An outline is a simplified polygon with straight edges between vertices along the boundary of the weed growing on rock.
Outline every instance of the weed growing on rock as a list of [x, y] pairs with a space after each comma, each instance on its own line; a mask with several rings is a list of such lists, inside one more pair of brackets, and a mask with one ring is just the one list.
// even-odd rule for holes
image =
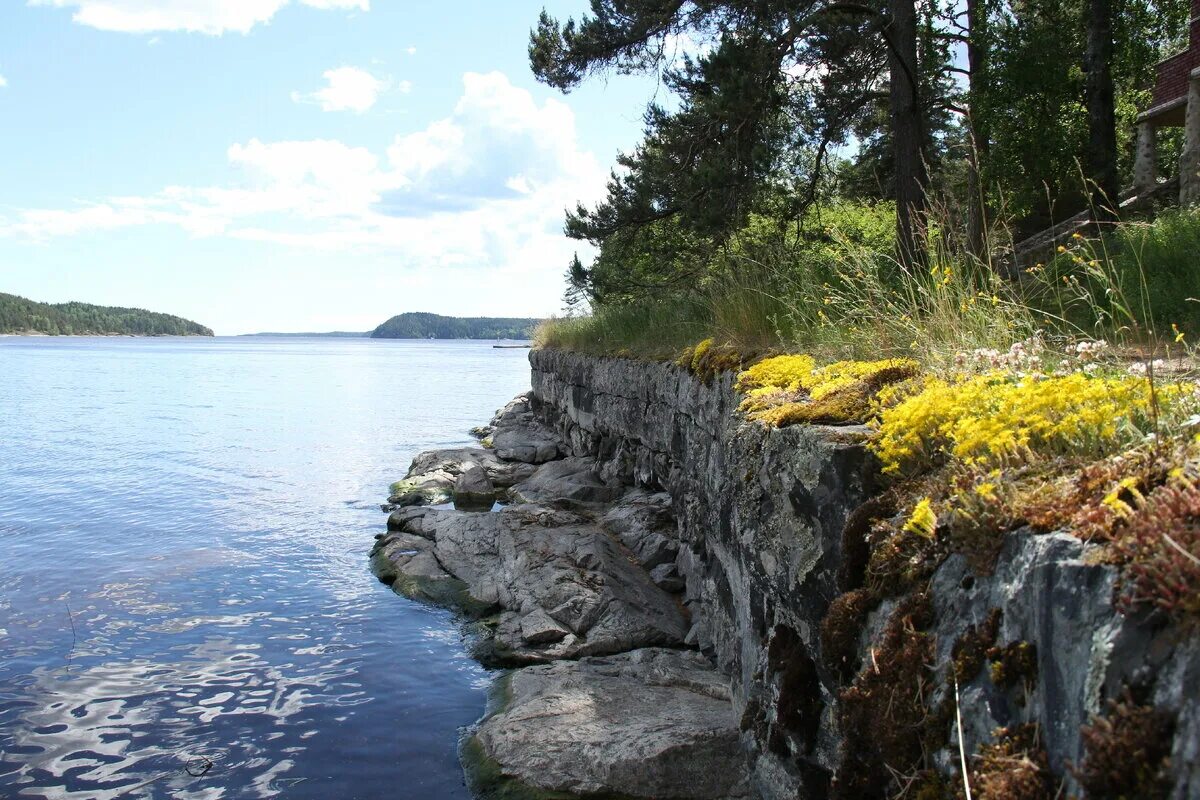
[[990, 663], [989, 674], [992, 681], [997, 687], [1008, 689], [1021, 684], [1027, 689], [1032, 689], [1037, 683], [1037, 650], [1034, 644], [1018, 640], [1002, 647], [993, 647], [988, 650], [987, 657]]
[[843, 746], [842, 757], [835, 783], [834, 796], [840, 798], [872, 798], [886, 796], [897, 775], [910, 775], [922, 768], [924, 757], [923, 734], [927, 716], [926, 704], [932, 685], [928, 678], [928, 667], [933, 658], [933, 639], [925, 630], [931, 622], [932, 610], [928, 594], [919, 592], [901, 599], [889, 619], [879, 643], [850, 686], [840, 692], [838, 714]]
[[820, 634], [821, 650], [826, 669], [839, 676], [840, 681], [848, 682], [859, 669], [858, 643], [868, 614], [879, 602], [872, 593], [864, 589], [857, 589], [841, 595], [831, 603], [821, 624]]
[[1044, 747], [1040, 743], [1039, 730], [1037, 724], [1026, 724], [1019, 726], [999, 729], [994, 733], [995, 742], [981, 747], [978, 755], [974, 757], [970, 775], [973, 796], [979, 800], [1050, 800], [1055, 797], [1054, 784]]
[[1170, 715], [1160, 710], [1134, 704], [1128, 693], [1121, 701], [1110, 701], [1107, 715], [1094, 717], [1081, 731], [1085, 752], [1084, 762], [1071, 770], [1090, 800], [1126, 800], [1130, 798], [1153, 800], [1166, 797], [1169, 790], [1167, 770], [1174, 725]]
[[999, 608], [993, 608], [985, 620], [977, 626], [972, 623], [952, 646], [952, 654], [954, 676], [960, 684], [969, 682], [976, 676], [982, 667], [987, 654], [995, 641], [1003, 615]]
[[1147, 606], [1159, 608], [1169, 613], [1200, 615], [1200, 524], [1200, 488], [1192, 477], [1180, 470], [1162, 486], [1154, 490], [1142, 501], [1132, 500], [1138, 507], [1123, 515], [1123, 524], [1114, 534], [1113, 552], [1126, 566], [1121, 602], [1129, 610]]

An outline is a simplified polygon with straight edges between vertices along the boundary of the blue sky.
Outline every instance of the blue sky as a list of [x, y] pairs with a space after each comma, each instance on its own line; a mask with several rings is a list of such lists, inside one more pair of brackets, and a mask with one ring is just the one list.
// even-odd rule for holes
[[419, 310], [468, 315], [546, 315], [559, 311], [563, 269], [580, 244], [560, 235], [564, 207], [600, 198], [615, 154], [639, 141], [641, 108], [660, 88], [652, 75], [594, 80], [566, 97], [533, 81], [526, 58], [527, 35], [543, 5], [558, 16], [581, 13], [587, 0], [419, 2], [415, 0], [29, 0], [27, 4], [9, 1], [0, 17], [0, 290], [50, 302], [69, 300], [139, 306], [184, 315], [228, 334], [267, 330], [365, 330], [397, 312]]

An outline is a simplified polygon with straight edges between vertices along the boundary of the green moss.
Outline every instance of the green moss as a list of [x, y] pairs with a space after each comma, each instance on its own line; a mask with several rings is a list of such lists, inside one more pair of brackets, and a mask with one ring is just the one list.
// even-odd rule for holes
[[993, 608], [987, 618], [979, 626], [970, 625], [952, 646], [952, 655], [955, 677], [960, 684], [971, 681], [980, 671], [998, 633], [999, 625], [1002, 619], [1001, 609]]
[[827, 669], [840, 677], [841, 681], [848, 681], [857, 671], [859, 666], [858, 643], [867, 615], [878, 603], [877, 599], [865, 589], [859, 589], [842, 594], [831, 603], [821, 624], [820, 637], [822, 658]]
[[1022, 683], [1031, 688], [1036, 685], [1037, 673], [1037, 650], [1034, 644], [1024, 641], [1010, 643], [1003, 647], [992, 647], [987, 654], [990, 663], [990, 678], [997, 687], [1008, 689]]
[[392, 483], [389, 489], [389, 498], [390, 502], [408, 505], [437, 505], [450, 502], [452, 498], [452, 492], [450, 488], [437, 485], [431, 485], [427, 482], [413, 479], [405, 479]]
[[480, 617], [493, 611], [495, 606], [480, 601], [471, 596], [467, 583], [455, 578], [428, 578], [413, 576], [397, 571], [382, 549], [373, 550], [371, 563], [373, 571], [380, 580], [390, 585], [397, 594], [412, 600], [451, 609], [470, 617]]

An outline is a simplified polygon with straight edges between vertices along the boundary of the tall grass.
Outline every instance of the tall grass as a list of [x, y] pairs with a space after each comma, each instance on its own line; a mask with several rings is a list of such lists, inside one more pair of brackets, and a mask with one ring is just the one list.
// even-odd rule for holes
[[782, 237], [727, 249], [705, 282], [688, 293], [599, 308], [589, 317], [550, 321], [537, 332], [539, 346], [650, 358], [672, 358], [682, 349], [708, 337], [748, 354], [776, 351], [805, 352], [828, 359], [906, 356], [917, 358], [934, 370], [951, 367], [960, 354], [980, 350], [1003, 350], [1038, 333], [1052, 339], [1104, 338], [1125, 343], [1148, 338], [1154, 348], [1153, 323], [1200, 326], [1200, 274], [1200, 213], [1185, 210], [1167, 213], [1153, 223], [1130, 223], [1104, 239], [1075, 241], [1057, 258], [1020, 282], [1008, 281], [994, 264], [980, 260], [950, 243], [954, 239], [931, 232], [923, 268], [906, 268], [875, 242], [847, 234], [835, 225], [827, 228], [828, 242], [818, 254]]

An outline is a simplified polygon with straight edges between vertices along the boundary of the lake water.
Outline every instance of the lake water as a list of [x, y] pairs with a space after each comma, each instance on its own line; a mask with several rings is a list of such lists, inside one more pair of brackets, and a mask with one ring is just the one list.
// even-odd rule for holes
[[467, 798], [456, 753], [460, 731], [481, 715], [489, 676], [465, 655], [459, 631], [449, 613], [401, 600], [370, 574], [367, 551], [386, 521], [378, 506], [418, 450], [468, 443], [466, 432], [530, 383], [525, 350], [494, 349], [487, 343], [255, 338], [218, 339], [0, 338], [0, 796], [64, 798]]

